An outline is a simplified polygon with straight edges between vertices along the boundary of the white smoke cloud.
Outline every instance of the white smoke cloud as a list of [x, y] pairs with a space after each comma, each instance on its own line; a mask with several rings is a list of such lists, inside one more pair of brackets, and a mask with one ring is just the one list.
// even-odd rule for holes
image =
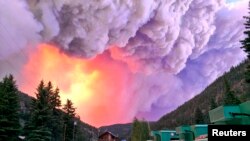
[[[18, 68], [24, 63], [23, 59], [13, 60], [13, 55], [19, 54], [33, 43], [38, 42], [51, 42], [55, 43], [63, 50], [69, 53], [87, 58], [93, 57], [106, 51], [110, 51], [113, 60], [125, 62], [130, 67], [133, 72], [134, 83], [130, 85], [132, 93], [127, 99], [134, 99], [127, 102], [129, 117], [138, 116], [145, 116], [150, 119], [156, 119], [164, 113], [174, 109], [181, 103], [191, 98], [202, 90], [219, 76], [244, 59], [245, 55], [240, 48], [239, 40], [243, 38], [242, 34], [244, 29], [242, 16], [246, 13], [247, 7], [247, 0], [241, 1], [238, 5], [234, 4], [227, 5], [224, 0], [135, 0], [137, 1], [129, 0], [73, 0], [16, 0], [8, 1], [0, 0], [1, 9], [0, 10], [0, 19], [0, 64], [5, 63], [5, 65], [1, 65], [0, 74], [13, 70], [18, 71]], [[8, 65], [15, 63], [20, 62], [15, 70]], [[21, 58], [25, 58], [25, 55], [21, 54]], [[10, 63], [6, 62], [7, 59]]]
[[[169, 112], [177, 107], [181, 103], [191, 98], [200, 92], [208, 85], [225, 72], [229, 70], [232, 66], [238, 65], [241, 61], [245, 59], [246, 55], [240, 47], [241, 45], [239, 41], [243, 38], [244, 24], [243, 26], [244, 21], [243, 16], [245, 16], [247, 12], [247, 1], [243, 1], [233, 7], [230, 5], [225, 5], [216, 13], [215, 18], [214, 25], [216, 28], [214, 32], [209, 39], [206, 45], [202, 49], [199, 55], [195, 57], [190, 57], [185, 64], [186, 66], [182, 71], [175, 76], [179, 83], [177, 87], [171, 87], [170, 92], [163, 94], [158, 98], [157, 102], [153, 102], [151, 106], [153, 110], [143, 111], [138, 114], [139, 116], [146, 117], [153, 120], [158, 118], [161, 113]], [[174, 80], [169, 82], [175, 82]]]
[[[13, 5], [10, 4], [2, 0], [0, 2], [1, 7], [0, 12], [2, 19], [1, 17], [0, 24], [0, 36], [1, 36], [0, 40], [1, 44], [0, 49], [0, 59], [6, 57], [10, 54], [15, 53], [19, 51], [23, 48], [27, 46], [26, 45], [39, 40], [39, 36], [38, 33], [42, 30], [42, 26], [40, 26], [38, 22], [34, 20], [33, 14], [28, 10], [28, 6], [24, 3], [18, 0], [13, 0]], [[24, 16], [19, 16], [22, 15]]]
[[85, 57], [92, 57], [99, 53], [101, 53], [111, 44], [116, 44], [120, 46], [125, 46], [128, 42], [129, 38], [133, 37], [137, 31], [139, 27], [146, 23], [150, 19], [152, 12], [156, 9], [159, 2], [153, 0], [149, 0], [146, 2], [142, 0], [134, 1], [127, 0], [123, 1], [114, 1], [110, 0], [100, 1], [89, 1], [85, 0], [69, 1], [64, 1], [58, 0], [50, 1], [39, 1], [30, 3], [34, 13], [36, 14], [38, 18], [43, 24], [45, 28], [44, 33], [44, 37], [49, 38], [55, 37], [54, 41], [61, 45], [62, 48], [67, 51]]
[[25, 3], [23, 1], [17, 0], [12, 0], [11, 2], [7, 2], [3, 0], [0, 0], [0, 7], [1, 5], [0, 12], [0, 48], [0, 77], [6, 75], [6, 72], [11, 73], [17, 73], [17, 72], [23, 64], [25, 60], [25, 56], [26, 52], [25, 51], [28, 47], [37, 42], [41, 39], [39, 33], [42, 29], [42, 27], [39, 22], [38, 22], [34, 19], [34, 15], [29, 11], [29, 6]]

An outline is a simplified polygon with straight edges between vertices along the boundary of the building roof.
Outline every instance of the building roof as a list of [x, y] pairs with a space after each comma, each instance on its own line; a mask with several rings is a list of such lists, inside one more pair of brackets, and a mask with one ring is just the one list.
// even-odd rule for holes
[[98, 138], [100, 138], [105, 135], [108, 134], [110, 134], [112, 137], [117, 138], [118, 138], [118, 135], [116, 135], [113, 133], [109, 131], [107, 131], [103, 132], [102, 134], [100, 134]]

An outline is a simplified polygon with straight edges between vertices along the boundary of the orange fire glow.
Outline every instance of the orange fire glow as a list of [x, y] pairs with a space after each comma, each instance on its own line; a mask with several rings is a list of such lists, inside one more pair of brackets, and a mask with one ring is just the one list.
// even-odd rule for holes
[[62, 52], [57, 48], [51, 45], [45, 44], [41, 44], [36, 51], [31, 52], [27, 63], [24, 67], [22, 72], [23, 76], [23, 79], [19, 85], [21, 90], [33, 96], [40, 81], [43, 80], [46, 82], [51, 81], [55, 87], [59, 87], [62, 103], [64, 104], [67, 98], [71, 100], [77, 109], [77, 113], [81, 118], [81, 120], [97, 127], [103, 125], [126, 122], [129, 120], [125, 113], [128, 102], [125, 98], [126, 94], [126, 87], [129, 80], [129, 72], [124, 64], [115, 62], [110, 59], [109, 55], [105, 54], [100, 55], [93, 59], [88, 60], [70, 56]]

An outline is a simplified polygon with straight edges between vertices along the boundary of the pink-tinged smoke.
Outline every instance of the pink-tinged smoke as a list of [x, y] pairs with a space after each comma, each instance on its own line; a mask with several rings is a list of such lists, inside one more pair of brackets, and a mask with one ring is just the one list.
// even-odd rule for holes
[[81, 119], [96, 126], [99, 126], [103, 124], [111, 124], [115, 122], [126, 122], [132, 115], [128, 113], [126, 115], [122, 114], [128, 111], [128, 106], [134, 99], [128, 99], [127, 93], [129, 93], [129, 89], [125, 89], [131, 83], [130, 72], [124, 63], [118, 63], [112, 60], [107, 53], [98, 56], [90, 60], [69, 56], [59, 50], [56, 46], [45, 44], [40, 44], [35, 52], [30, 53], [28, 61], [24, 66], [22, 72], [25, 77], [20, 82], [21, 89], [26, 92], [34, 96], [34, 88], [36, 88], [38, 83], [42, 80], [46, 82], [51, 81], [54, 86], [60, 87], [60, 91], [62, 103], [65, 103], [67, 98], [73, 101], [77, 112]]
[[[247, 14], [247, 1], [243, 0], [236, 3], [227, 4], [224, 0], [139, 0], [135, 1], [127, 0], [115, 1], [111, 0], [99, 1], [77, 0], [73, 1], [63, 0], [42, 0], [16, 0], [8, 1], [0, 0], [0, 38], [0, 77], [12, 72], [16, 76], [19, 88], [30, 95], [34, 93], [36, 86], [42, 78], [53, 82], [59, 87], [63, 98], [71, 98], [77, 107], [77, 111], [83, 121], [98, 126], [122, 122], [130, 122], [135, 116], [154, 121], [164, 114], [174, 109], [185, 101], [191, 98], [200, 92], [208, 85], [230, 68], [238, 64], [245, 58], [245, 54], [240, 48], [239, 40], [243, 38], [244, 22], [243, 16]], [[68, 91], [72, 85], [91, 92], [89, 100], [81, 100], [84, 94]], [[84, 76], [77, 78], [65, 77], [72, 73]], [[100, 72], [100, 77], [93, 76], [92, 82], [92, 72]], [[91, 80], [88, 86], [80, 85]], [[43, 54], [49, 48], [49, 55]], [[50, 63], [50, 68], [45, 67]], [[56, 77], [59, 73], [61, 77]]]

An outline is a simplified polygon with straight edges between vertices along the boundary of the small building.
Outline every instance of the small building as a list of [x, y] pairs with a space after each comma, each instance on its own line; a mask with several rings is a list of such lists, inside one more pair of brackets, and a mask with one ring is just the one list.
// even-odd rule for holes
[[99, 135], [98, 140], [99, 141], [118, 141], [119, 137], [118, 139], [118, 136], [108, 131], [105, 131], [105, 132]]

